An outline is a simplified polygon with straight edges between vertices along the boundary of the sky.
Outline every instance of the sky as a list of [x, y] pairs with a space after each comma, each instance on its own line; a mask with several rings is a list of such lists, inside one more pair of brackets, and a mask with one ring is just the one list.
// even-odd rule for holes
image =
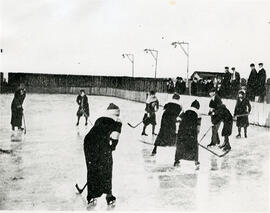
[[157, 77], [174, 77], [179, 76], [186, 77], [187, 63], [187, 58], [180, 47], [175, 48], [170, 44], [174, 41], [185, 41], [190, 43], [190, 62], [189, 71], [190, 75], [195, 71], [224, 71], [224, 66], [235, 67], [242, 77], [248, 77], [250, 71], [249, 64], [263, 62], [269, 78], [270, 76], [270, 0], [143, 0], [142, 0], [5, 0], [0, 0], [0, 48], [4, 49], [0, 56], [0, 72], [57, 73], [96, 75], [131, 76], [132, 70], [131, 62], [127, 58], [123, 59], [121, 55], [125, 53], [132, 53], [135, 57], [135, 77], [154, 77], [155, 62], [153, 57], [142, 50], [149, 48], [158, 50]]

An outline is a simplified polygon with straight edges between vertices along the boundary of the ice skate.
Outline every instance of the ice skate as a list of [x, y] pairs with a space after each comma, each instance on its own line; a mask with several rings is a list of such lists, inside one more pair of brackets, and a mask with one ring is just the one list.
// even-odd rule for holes
[[97, 204], [97, 200], [95, 198], [91, 198], [89, 199], [88, 200], [88, 206], [95, 206]]
[[77, 122], [76, 125], [77, 127], [79, 124], [79, 122]]
[[89, 124], [86, 122], [85, 125], [86, 126]]
[[218, 146], [220, 149], [224, 148], [226, 145], [225, 141], [224, 143]]
[[216, 144], [215, 144], [211, 142], [211, 143], [206, 146], [209, 147], [216, 146]]
[[228, 152], [232, 149], [231, 148], [230, 144], [226, 144], [224, 148], [223, 149], [224, 152]]
[[237, 138], [241, 138], [241, 134], [237, 134], [236, 137]]
[[174, 167], [180, 167], [180, 162], [179, 161], [175, 161], [174, 163]]
[[195, 162], [195, 170], [199, 170], [200, 168], [200, 163], [199, 162]]
[[144, 132], [142, 132], [141, 135], [143, 136], [147, 136], [149, 135]]
[[107, 205], [113, 205], [116, 201], [116, 197], [115, 197], [112, 195], [108, 196], [106, 196]]

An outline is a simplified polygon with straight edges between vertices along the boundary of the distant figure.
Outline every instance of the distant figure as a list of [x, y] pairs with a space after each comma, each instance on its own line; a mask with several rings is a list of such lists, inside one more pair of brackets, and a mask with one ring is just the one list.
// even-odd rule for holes
[[230, 87], [231, 73], [229, 71], [229, 67], [225, 67], [225, 72], [224, 77], [221, 84], [221, 97], [226, 98], [229, 96], [231, 91], [230, 92]]
[[116, 148], [119, 138], [121, 132], [122, 124], [119, 118], [120, 114], [120, 110], [119, 107], [112, 103], [107, 107], [107, 115], [103, 117], [98, 118], [92, 128], [89, 132], [85, 137], [84, 142], [84, 150], [87, 169], [87, 183], [88, 191], [87, 198], [88, 204], [95, 202], [95, 199], [105, 193], [106, 195], [106, 200], [108, 205], [112, 204], [117, 199], [112, 194], [112, 178], [113, 160], [112, 153]]
[[263, 63], [259, 63], [259, 70], [257, 76], [257, 94], [259, 97], [259, 98], [258, 102], [262, 103], [264, 102], [264, 98], [266, 93], [265, 83], [266, 85], [266, 72], [264, 68], [263, 67]]
[[219, 137], [218, 132], [220, 125], [221, 122], [214, 122], [216, 115], [215, 111], [216, 109], [211, 106], [218, 106], [222, 104], [221, 98], [217, 95], [215, 89], [212, 89], [209, 94], [211, 98], [209, 105], [210, 109], [208, 114], [211, 116], [211, 121], [213, 125], [212, 128], [212, 133], [211, 140], [210, 144], [207, 145], [207, 147], [216, 146], [218, 144], [220, 144], [220, 140]]
[[229, 137], [232, 133], [233, 118], [230, 112], [224, 104], [220, 104], [219, 106], [216, 102], [211, 102], [210, 105], [211, 108], [215, 110], [212, 112], [213, 120], [212, 118], [212, 123], [215, 125], [219, 124], [222, 122], [223, 122], [222, 135], [224, 137], [224, 141], [222, 145], [219, 146], [219, 148], [226, 152], [231, 150], [231, 147], [229, 141]]
[[251, 106], [249, 101], [248, 98], [245, 97], [245, 92], [240, 90], [238, 96], [234, 111], [234, 116], [237, 118], [236, 125], [238, 128], [238, 133], [236, 137], [239, 138], [241, 138], [241, 128], [244, 128], [244, 135], [246, 139], [247, 137], [247, 127], [249, 126], [249, 122], [248, 115], [249, 114], [251, 110]]
[[255, 68], [255, 66], [252, 62], [252, 64], [250, 64], [251, 71], [247, 82], [247, 96], [249, 99], [249, 100], [253, 101], [255, 100], [255, 96], [257, 93], [257, 72]]
[[206, 89], [206, 94], [208, 95], [210, 91], [210, 90], [214, 88], [214, 84], [210, 77], [207, 78]]
[[236, 71], [234, 67], [231, 68], [232, 72], [231, 85], [231, 89], [233, 97], [234, 98], [236, 98], [238, 92], [240, 88], [240, 76], [239, 72]]
[[173, 93], [175, 89], [174, 87], [174, 83], [171, 78], [169, 78], [167, 84], [167, 92], [169, 93]]
[[197, 169], [199, 169], [198, 152], [198, 139], [197, 139], [200, 128], [201, 123], [201, 119], [199, 116], [198, 109], [199, 111], [200, 106], [199, 102], [196, 100], [192, 102], [191, 107], [184, 112], [181, 116], [181, 121], [180, 123], [178, 132], [177, 137], [176, 149], [174, 166], [179, 166], [180, 164], [180, 160], [186, 160], [195, 161], [196, 170]]
[[197, 96], [198, 85], [197, 78], [194, 78], [192, 82], [191, 83], [191, 95], [196, 96]]
[[162, 116], [160, 129], [156, 139], [154, 148], [151, 155], [155, 155], [157, 151], [157, 146], [174, 146], [176, 142], [176, 132], [177, 118], [180, 114], [182, 108], [179, 102], [180, 98], [179, 94], [174, 94], [171, 101], [170, 101], [164, 105], [164, 111]]
[[150, 95], [147, 98], [146, 102], [145, 113], [143, 119], [143, 124], [144, 124], [142, 133], [141, 134], [141, 135], [146, 136], [148, 136], [145, 131], [146, 131], [146, 127], [150, 124], [152, 125], [152, 134], [155, 135], [156, 135], [155, 131], [156, 121], [156, 111], [158, 111], [159, 107], [159, 102], [156, 96], [154, 95], [157, 94], [153, 91], [150, 91]]
[[12, 130], [14, 131], [16, 126], [19, 130], [23, 130], [22, 126], [23, 108], [23, 103], [26, 96], [26, 92], [24, 88], [19, 88], [19, 89], [15, 91], [13, 100], [11, 106], [11, 110], [12, 114], [11, 119]]
[[186, 89], [186, 84], [183, 80], [182, 77], [177, 77], [177, 80], [175, 86], [175, 92], [179, 94], [184, 94]]
[[78, 127], [81, 116], [84, 116], [85, 118], [85, 126], [89, 125], [88, 124], [87, 119], [88, 121], [89, 113], [89, 108], [88, 99], [86, 95], [85, 96], [85, 92], [84, 90], [80, 90], [80, 94], [77, 97], [76, 101], [79, 106], [77, 113], [77, 118], [78, 118], [76, 126], [77, 125]]

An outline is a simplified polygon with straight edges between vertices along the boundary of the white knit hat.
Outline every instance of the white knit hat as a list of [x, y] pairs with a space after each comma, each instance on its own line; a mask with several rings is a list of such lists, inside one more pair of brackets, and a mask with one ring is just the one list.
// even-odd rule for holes
[[110, 103], [108, 107], [107, 108], [107, 112], [111, 115], [119, 116], [120, 112], [120, 110], [118, 106], [113, 103]]

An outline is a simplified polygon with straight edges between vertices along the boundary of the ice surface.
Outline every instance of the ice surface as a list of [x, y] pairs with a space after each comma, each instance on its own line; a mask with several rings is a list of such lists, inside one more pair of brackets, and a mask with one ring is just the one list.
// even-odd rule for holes
[[[144, 108], [143, 104], [110, 97], [89, 96], [91, 122], [103, 114], [108, 104], [112, 102], [120, 106], [123, 128], [118, 147], [114, 153], [113, 192], [117, 199], [114, 210], [170, 210], [231, 211], [235, 210], [242, 211], [269, 210], [269, 142], [270, 136], [269, 129], [251, 126], [248, 130], [248, 138], [235, 139], [236, 131], [235, 126], [231, 139], [232, 151], [223, 158], [218, 158], [203, 149], [199, 149], [200, 171], [195, 171], [194, 162], [183, 161], [180, 168], [173, 168], [175, 148], [159, 148], [156, 157], [150, 157], [152, 146], [139, 142], [142, 125], [135, 129], [128, 127], [127, 122], [135, 124], [142, 119]], [[0, 149], [13, 150], [13, 154], [0, 153], [0, 210], [106, 210], [111, 208], [107, 207], [104, 196], [98, 199], [97, 205], [93, 207], [86, 207], [86, 189], [81, 196], [76, 193], [75, 184], [78, 183], [82, 187], [86, 181], [86, 169], [83, 151], [83, 137], [89, 130], [91, 126], [85, 128], [83, 117], [79, 127], [75, 127], [77, 106], [75, 102], [76, 95], [48, 95], [28, 94], [24, 105], [27, 128], [27, 133], [22, 142], [11, 142], [10, 107], [13, 95], [0, 95], [1, 118], [0, 125]], [[203, 117], [200, 138], [210, 125], [210, 117]], [[202, 142], [205, 146], [210, 141], [210, 132]], [[156, 118], [159, 122], [162, 114], [162, 109]]]

